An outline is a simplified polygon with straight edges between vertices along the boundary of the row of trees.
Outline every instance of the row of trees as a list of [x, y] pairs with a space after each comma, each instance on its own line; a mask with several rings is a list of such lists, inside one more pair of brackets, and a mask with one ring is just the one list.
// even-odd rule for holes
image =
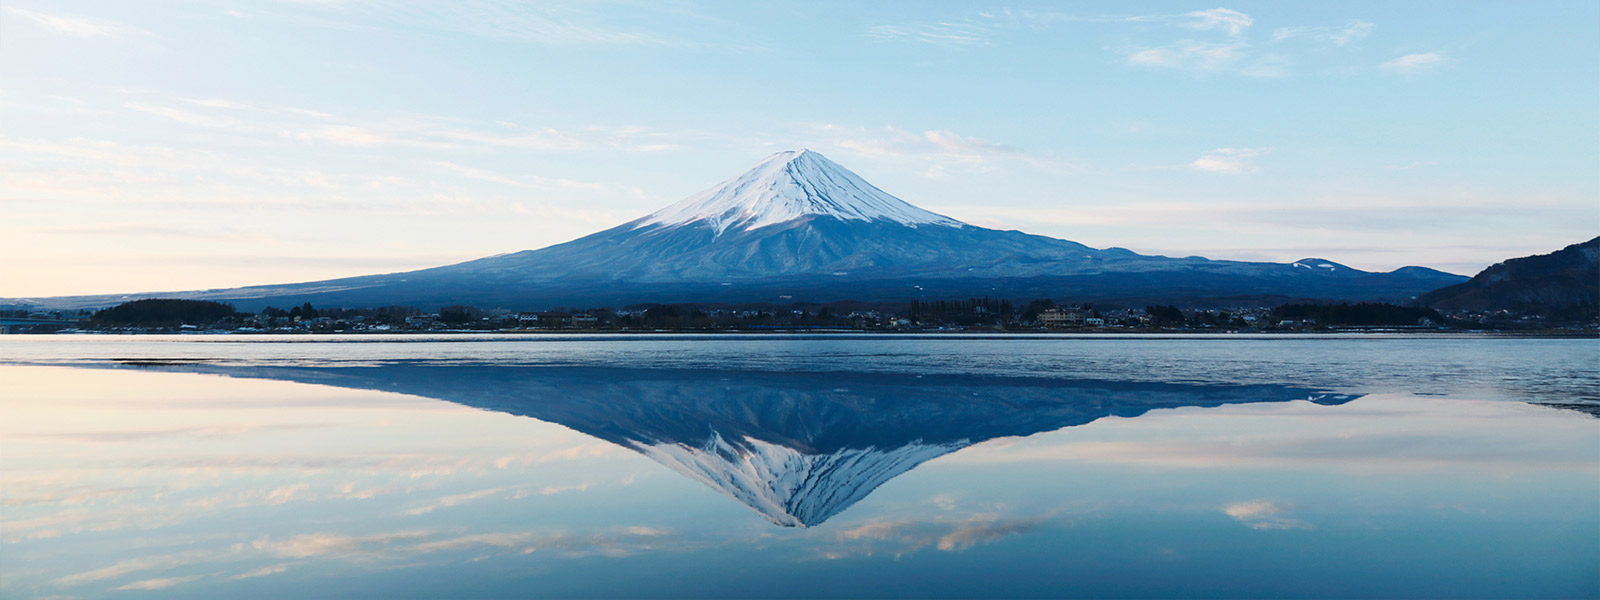
[[[580, 327], [644, 329], [727, 329], [782, 327], [805, 328], [880, 328], [902, 322], [920, 326], [1024, 326], [1037, 322], [1039, 314], [1058, 305], [1047, 299], [1030, 301], [1019, 311], [1008, 299], [972, 298], [964, 300], [934, 301], [913, 300], [907, 305], [885, 305], [868, 310], [855, 304], [730, 307], [690, 304], [660, 304], [634, 308], [621, 314], [609, 309], [574, 311], [586, 317]], [[308, 303], [286, 309], [267, 307], [256, 313], [240, 313], [230, 304], [207, 301], [172, 299], [147, 299], [132, 301], [93, 313], [87, 323], [90, 328], [175, 328], [185, 325], [209, 328], [280, 327], [310, 324], [324, 330], [342, 329], [358, 323], [368, 326], [405, 327], [413, 316], [452, 328], [507, 329], [525, 325], [514, 312], [490, 311], [464, 305], [447, 306], [432, 314], [413, 307], [395, 306], [372, 308], [318, 308]], [[1326, 326], [1408, 326], [1429, 322], [1442, 324], [1447, 321], [1435, 310], [1382, 303], [1334, 304], [1292, 303], [1256, 313], [1270, 324], [1288, 321]], [[1145, 318], [1119, 317], [1118, 324], [1162, 327], [1243, 328], [1252, 326], [1242, 315], [1221, 311], [1185, 311], [1173, 305], [1151, 305], [1144, 308]], [[574, 326], [573, 316], [564, 310], [542, 313], [539, 327]], [[1101, 312], [1086, 306], [1076, 307], [1099, 317]]]
[[1446, 319], [1437, 311], [1431, 308], [1399, 306], [1393, 304], [1364, 302], [1356, 304], [1298, 304], [1292, 303], [1278, 306], [1271, 313], [1276, 320], [1311, 320], [1320, 325], [1329, 326], [1401, 326], [1416, 325], [1425, 320], [1441, 325]]
[[93, 313], [88, 321], [92, 326], [177, 327], [186, 324], [209, 324], [231, 319], [240, 316], [231, 304], [207, 301], [172, 299], [142, 299], [128, 302]]
[[408, 317], [425, 314], [414, 307], [397, 306], [352, 309], [348, 308], [318, 309], [308, 302], [286, 310], [269, 306], [256, 313], [238, 312], [232, 304], [209, 301], [178, 299], [142, 299], [128, 302], [92, 313], [85, 325], [91, 329], [125, 327], [148, 328], [176, 328], [186, 325], [210, 328], [235, 328], [258, 325], [265, 326], [288, 326], [296, 323], [317, 321], [324, 317], [331, 321], [359, 321], [375, 325], [402, 325]]
[[951, 301], [927, 301], [913, 300], [910, 305], [908, 318], [913, 324], [926, 322], [942, 324], [967, 326], [980, 325], [1003, 324], [1016, 319], [1012, 304], [1009, 300], [998, 300], [985, 297]]

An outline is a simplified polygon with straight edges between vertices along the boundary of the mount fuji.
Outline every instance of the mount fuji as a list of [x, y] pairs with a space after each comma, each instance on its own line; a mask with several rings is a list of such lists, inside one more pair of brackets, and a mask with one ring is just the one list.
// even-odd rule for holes
[[188, 292], [25, 299], [32, 303], [61, 308], [101, 306], [143, 297], [169, 297], [230, 301], [244, 309], [304, 302], [347, 306], [410, 304], [424, 307], [459, 304], [527, 309], [554, 306], [613, 306], [644, 302], [863, 301], [980, 296], [1021, 299], [1105, 300], [1191, 302], [1232, 298], [1312, 298], [1342, 300], [1405, 300], [1468, 278], [1422, 267], [1406, 267], [1387, 273], [1364, 272], [1318, 257], [1282, 264], [1141, 255], [1121, 248], [1097, 249], [1067, 240], [973, 226], [900, 200], [816, 152], [801, 150], [776, 153], [742, 174], [642, 218], [562, 244], [417, 271], [303, 283]]

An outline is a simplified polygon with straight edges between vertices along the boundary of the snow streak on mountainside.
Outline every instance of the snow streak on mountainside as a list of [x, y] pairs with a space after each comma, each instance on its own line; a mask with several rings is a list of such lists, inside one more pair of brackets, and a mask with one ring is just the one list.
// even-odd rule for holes
[[654, 225], [671, 226], [702, 223], [711, 227], [720, 235], [730, 229], [749, 230], [787, 222], [810, 215], [828, 216], [842, 220], [894, 222], [909, 226], [930, 225], [961, 227], [961, 222], [911, 205], [873, 186], [854, 173], [814, 152], [803, 150], [776, 153], [743, 174], [633, 222], [633, 229]]
[[635, 444], [635, 449], [664, 466], [710, 487], [748, 506], [775, 524], [788, 527], [817, 525], [859, 501], [885, 482], [929, 460], [966, 447], [966, 440], [940, 445], [913, 443], [900, 447], [881, 449], [875, 447], [842, 449], [826, 454], [808, 454], [796, 449], [748, 438], [733, 443], [714, 433], [702, 447], [679, 443]]

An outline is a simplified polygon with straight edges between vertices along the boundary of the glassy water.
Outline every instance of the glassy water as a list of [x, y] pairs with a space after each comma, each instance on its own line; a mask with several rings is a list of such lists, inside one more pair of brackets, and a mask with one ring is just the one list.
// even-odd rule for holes
[[1335, 597], [1594, 597], [1600, 593], [1600, 365], [1597, 340], [1374, 336], [1251, 337], [661, 336], [172, 336], [6, 336], [0, 340], [0, 590], [4, 597]]

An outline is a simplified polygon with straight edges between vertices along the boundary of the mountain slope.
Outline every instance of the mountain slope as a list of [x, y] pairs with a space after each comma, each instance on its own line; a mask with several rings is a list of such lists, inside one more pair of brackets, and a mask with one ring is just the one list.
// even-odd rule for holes
[[1185, 300], [1241, 296], [1354, 300], [1404, 300], [1466, 278], [1421, 267], [1408, 267], [1389, 273], [1367, 273], [1318, 258], [1283, 264], [1147, 256], [1116, 248], [1099, 250], [1068, 240], [976, 227], [911, 205], [868, 184], [857, 175], [812, 151], [778, 152], [741, 175], [642, 218], [567, 243], [424, 270], [298, 284], [190, 292], [49, 299], [47, 305], [64, 308], [107, 305], [135, 298], [158, 296], [230, 301], [244, 309], [311, 302], [322, 305], [410, 304], [429, 307], [451, 304], [536, 308], [666, 302], [830, 301], [846, 299], [899, 301], [919, 297], [984, 296], [1018, 298]]
[[1543, 313], [1600, 305], [1600, 236], [1586, 242], [1570, 245], [1554, 253], [1510, 259], [1489, 267], [1466, 282], [1436, 290], [1418, 298], [1418, 304], [1444, 311], [1473, 311], [1484, 312], [1504, 310]]

